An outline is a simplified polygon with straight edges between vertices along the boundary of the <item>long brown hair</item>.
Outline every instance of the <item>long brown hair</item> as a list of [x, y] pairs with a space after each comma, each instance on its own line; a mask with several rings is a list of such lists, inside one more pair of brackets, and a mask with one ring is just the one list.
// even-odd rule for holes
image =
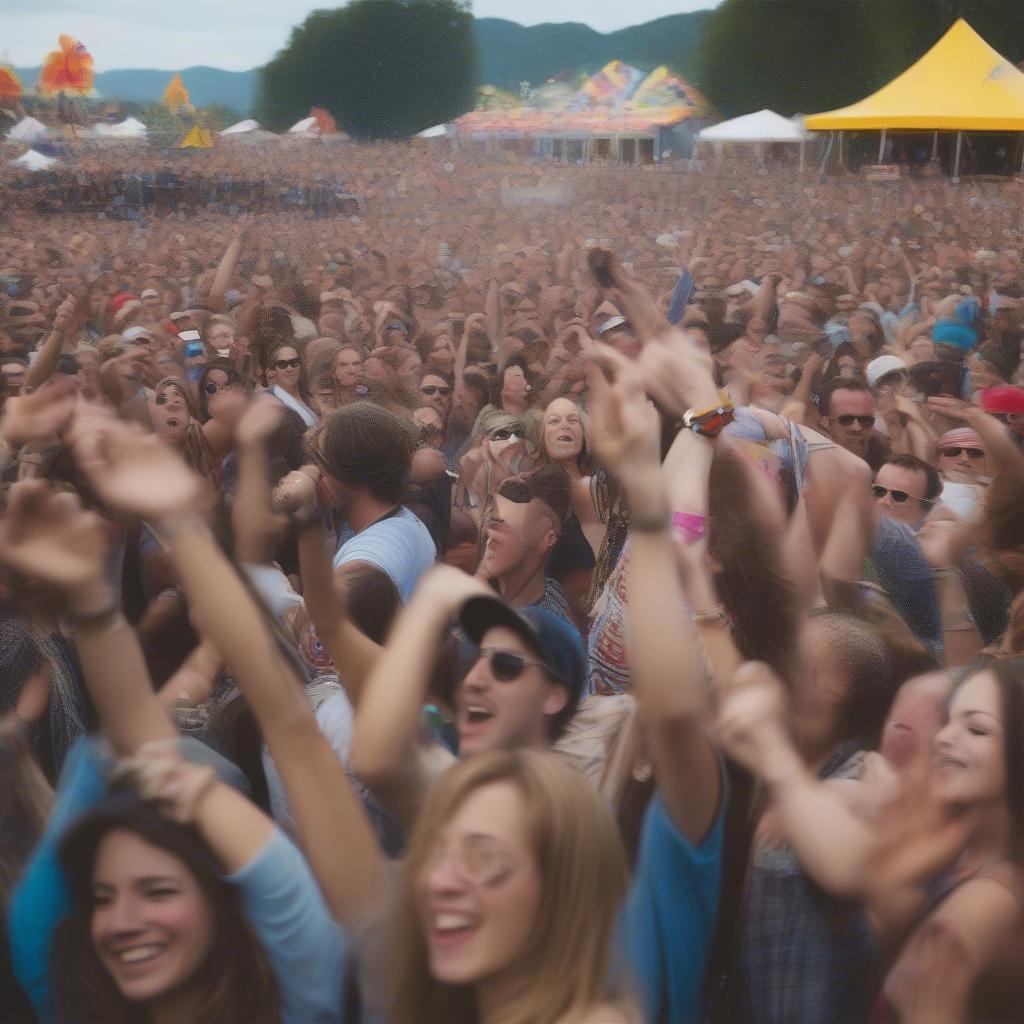
[[56, 932], [53, 959], [59, 1020], [72, 1024], [136, 1024], [147, 1019], [143, 1006], [126, 1001], [99, 958], [91, 937], [93, 872], [98, 849], [104, 837], [114, 830], [128, 831], [179, 859], [196, 880], [209, 909], [214, 928], [208, 956], [190, 981], [197, 994], [195, 1024], [281, 1024], [280, 996], [267, 956], [244, 911], [238, 889], [223, 880], [224, 869], [195, 829], [175, 823], [127, 792], [113, 797], [75, 825], [60, 846], [61, 862], [71, 886], [72, 910]]
[[15, 722], [5, 721], [0, 724], [0, 827], [4, 832], [4, 840], [0, 844], [0, 906], [5, 906], [19, 876], [44, 829], [53, 803], [53, 792], [33, 756], [26, 736]]
[[417, 821], [403, 867], [399, 907], [392, 936], [394, 1000], [391, 1019], [399, 1024], [435, 1021], [447, 1024], [475, 1024], [479, 1019], [473, 987], [443, 983], [432, 978], [417, 897], [417, 884], [440, 828], [473, 791], [493, 783], [510, 782], [522, 793], [527, 810], [530, 838], [543, 883], [538, 913], [520, 965], [528, 986], [502, 1016], [502, 1024], [552, 1024], [561, 1019], [616, 1000], [616, 993], [609, 983], [611, 937], [626, 886], [626, 863], [614, 820], [594, 788], [577, 772], [551, 752], [527, 751], [482, 753], [450, 769], [435, 785]]

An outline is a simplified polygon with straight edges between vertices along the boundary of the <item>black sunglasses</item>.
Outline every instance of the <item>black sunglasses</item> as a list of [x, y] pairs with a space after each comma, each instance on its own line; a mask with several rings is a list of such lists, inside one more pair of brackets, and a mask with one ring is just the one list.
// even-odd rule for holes
[[274, 365], [275, 369], [280, 370], [288, 368], [299, 368], [301, 364], [300, 358], [296, 357], [296, 358], [284, 360], [277, 360]]
[[447, 396], [451, 394], [452, 388], [448, 386], [443, 386], [425, 385], [420, 387], [421, 393], [425, 396], [432, 396], [436, 394]]
[[490, 439], [496, 441], [504, 441], [512, 439], [518, 439], [521, 435], [515, 428], [507, 427], [494, 429], [489, 435]]
[[874, 415], [863, 415], [859, 416], [849, 415], [841, 415], [835, 418], [839, 424], [845, 428], [849, 428], [857, 421], [864, 430], [870, 429], [874, 426], [876, 418]]
[[231, 381], [221, 385], [211, 381], [207, 381], [203, 386], [203, 390], [206, 395], [211, 397], [219, 393], [220, 391], [225, 390], [232, 386]]
[[971, 460], [976, 460], [984, 458], [985, 454], [982, 450], [971, 448], [956, 447], [946, 448], [941, 450], [940, 454], [945, 457], [956, 458], [965, 453]]
[[[887, 494], [891, 496], [893, 501], [898, 504], [904, 503], [910, 499], [910, 495], [905, 491], [887, 488], [876, 484], [872, 486], [873, 496], [877, 499], [883, 499]], [[919, 498], [918, 500], [926, 504], [934, 504], [933, 499]]]
[[477, 655], [477, 661], [483, 658], [489, 659], [489, 669], [494, 678], [501, 682], [509, 682], [514, 680], [522, 674], [528, 666], [534, 666], [542, 668], [549, 673], [553, 672], [549, 666], [542, 662], [528, 659], [515, 652], [499, 649], [481, 647]]

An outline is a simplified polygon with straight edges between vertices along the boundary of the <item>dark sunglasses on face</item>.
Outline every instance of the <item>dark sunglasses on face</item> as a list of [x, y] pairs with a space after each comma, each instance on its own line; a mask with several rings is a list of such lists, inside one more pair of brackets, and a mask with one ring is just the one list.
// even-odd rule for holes
[[155, 404], [159, 406], [165, 405], [170, 401], [172, 397], [176, 398], [179, 396], [166, 393], [158, 393], [155, 398]]
[[300, 358], [296, 357], [296, 358], [284, 360], [277, 360], [274, 365], [276, 370], [283, 370], [289, 368], [299, 368], [301, 364]]
[[944, 457], [957, 458], [962, 454], [966, 454], [970, 460], [978, 460], [984, 458], [984, 452], [978, 449], [958, 447], [952, 447], [941, 450], [940, 454]]
[[203, 390], [206, 395], [211, 397], [216, 395], [221, 391], [229, 388], [232, 384], [228, 383], [221, 385], [211, 381], [207, 381], [203, 386]]
[[[890, 494], [893, 501], [898, 504], [902, 504], [911, 499], [907, 492], [899, 490], [886, 488], [876, 484], [872, 486], [872, 493], [876, 499], [881, 499]], [[926, 504], [934, 504], [931, 499], [922, 498], [916, 499]]]
[[859, 416], [849, 415], [841, 415], [835, 418], [839, 424], [845, 428], [851, 428], [855, 422], [859, 423], [862, 428], [866, 430], [871, 429], [875, 423], [875, 415], [863, 415]]
[[440, 386], [426, 385], [421, 387], [421, 394], [425, 396], [433, 396], [438, 393], [442, 396], [447, 396], [451, 394], [452, 388], [445, 385]]
[[489, 669], [494, 678], [501, 682], [509, 682], [518, 678], [528, 666], [537, 666], [550, 673], [550, 669], [545, 663], [526, 658], [515, 652], [499, 649], [481, 647], [478, 652], [477, 661], [484, 658], [489, 659]]
[[496, 428], [489, 436], [492, 441], [505, 441], [519, 438], [519, 433], [513, 428]]

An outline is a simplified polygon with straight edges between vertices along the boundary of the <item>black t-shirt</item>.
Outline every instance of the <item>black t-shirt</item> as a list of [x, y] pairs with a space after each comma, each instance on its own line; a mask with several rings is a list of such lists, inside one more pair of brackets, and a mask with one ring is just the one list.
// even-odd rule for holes
[[549, 556], [545, 575], [556, 577], [562, 572], [593, 570], [596, 564], [594, 554], [584, 534], [576, 514], [572, 512], [565, 522], [561, 533]]

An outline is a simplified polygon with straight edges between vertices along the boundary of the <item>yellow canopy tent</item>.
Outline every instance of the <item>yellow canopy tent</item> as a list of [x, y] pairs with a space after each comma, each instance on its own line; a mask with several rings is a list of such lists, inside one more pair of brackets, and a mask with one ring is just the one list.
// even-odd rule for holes
[[[894, 130], [971, 131], [1024, 131], [1024, 74], [989, 45], [961, 17], [935, 45], [907, 70], [874, 94], [848, 107], [806, 117], [804, 122], [807, 129], [821, 131], [882, 131]], [[959, 141], [958, 137], [956, 174], [959, 163]]]
[[212, 144], [211, 131], [207, 128], [194, 125], [191, 129], [181, 141], [178, 148], [211, 148]]

